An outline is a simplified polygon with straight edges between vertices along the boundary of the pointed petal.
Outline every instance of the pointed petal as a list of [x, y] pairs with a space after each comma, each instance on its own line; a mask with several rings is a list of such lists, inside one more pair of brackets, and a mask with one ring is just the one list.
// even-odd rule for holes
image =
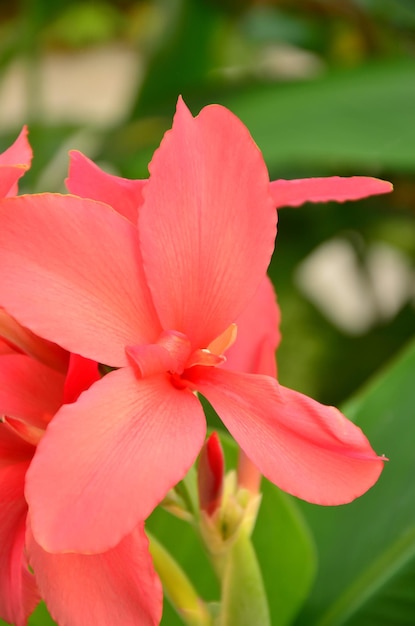
[[[25, 462], [18, 462], [0, 469], [0, 614], [0, 618], [17, 626], [26, 626], [27, 619], [40, 599], [33, 576], [29, 571], [25, 553], [25, 536], [27, 508], [23, 493], [25, 474], [30, 461]], [[16, 457], [21, 456], [18, 441], [16, 441]], [[2, 438], [3, 429], [0, 425], [0, 442]]]
[[193, 118], [183, 102], [179, 100], [172, 130], [166, 134], [150, 165], [150, 179], [144, 190], [144, 203], [139, 212], [139, 231], [145, 270], [156, 307], [164, 328], [177, 330], [188, 336], [194, 348], [205, 348], [233, 322], [253, 295], [266, 271], [273, 248], [276, 229], [276, 214], [270, 194], [267, 170], [261, 154], [245, 127], [229, 110], [215, 105], [204, 108], [198, 117]]
[[2, 296], [2, 304], [13, 317], [39, 335], [57, 343], [70, 351], [112, 366], [121, 366], [127, 362], [123, 346], [144, 342], [153, 342], [160, 332], [159, 324], [145, 280], [139, 253], [136, 228], [106, 205], [89, 200], [55, 194], [41, 194], [6, 199], [0, 202], [0, 289]]
[[274, 206], [278, 208], [286, 206], [291, 206], [296, 207], [307, 202], [327, 202], [331, 201], [342, 202], [352, 200], [357, 200], [374, 195], [382, 194], [391, 192], [394, 189], [391, 183], [376, 178], [355, 176], [342, 178], [334, 175], [334, 177], [301, 179], [293, 180], [278, 180], [270, 182], [270, 190], [274, 200]]
[[118, 624], [125, 626], [156, 626], [160, 623], [162, 608], [162, 591], [160, 583], [154, 571], [148, 548], [148, 541], [144, 533], [143, 524], [140, 524], [131, 534], [127, 536], [115, 547], [101, 554], [94, 555], [72, 554], [51, 554], [43, 550], [36, 542], [32, 533], [28, 532], [28, 551], [40, 590], [52, 616], [61, 626], [89, 626], [95, 623], [101, 626], [111, 626]]
[[26, 124], [22, 129], [19, 135], [12, 145], [3, 152], [0, 156], [0, 166], [9, 165], [21, 165], [29, 167], [33, 156], [32, 150], [27, 138], [28, 132]]
[[45, 428], [62, 403], [65, 376], [25, 355], [19, 354], [11, 354], [0, 357], [0, 414], [19, 419], [39, 428]]
[[[37, 541], [50, 552], [73, 551], [96, 553], [113, 547], [141, 520], [145, 519], [166, 494], [185, 474], [194, 461], [203, 443], [206, 429], [203, 411], [197, 398], [187, 389], [179, 390], [173, 386], [167, 376], [153, 376], [138, 381], [131, 368], [124, 368], [108, 374], [80, 396], [76, 403], [63, 406], [50, 424], [40, 444], [27, 476], [27, 498], [31, 512], [32, 528]], [[62, 464], [62, 450], [66, 461]]]
[[266, 275], [255, 295], [236, 322], [238, 328], [236, 341], [226, 353], [225, 369], [249, 373], [264, 374], [274, 377], [276, 376], [276, 364], [275, 353], [282, 337], [279, 329], [280, 313], [273, 285], [270, 279]]
[[82, 197], [105, 202], [136, 225], [139, 206], [143, 203], [142, 190], [147, 180], [132, 180], [112, 175], [103, 171], [92, 161], [80, 152], [71, 150], [70, 155], [69, 175], [65, 182], [68, 189], [71, 193]]
[[4, 197], [7, 195], [16, 195], [18, 190], [17, 182], [29, 168], [32, 160], [32, 151], [27, 139], [27, 127], [24, 126], [18, 137], [12, 145], [4, 152], [0, 156], [0, 197]]
[[351, 501], [365, 492], [376, 482], [383, 468], [383, 462], [374, 452], [361, 430], [347, 419], [335, 408], [322, 405], [304, 395], [280, 386], [271, 377], [235, 373], [217, 369], [207, 369], [203, 372], [199, 370], [191, 374], [196, 387], [211, 403], [233, 436], [247, 455], [266, 477], [285, 491], [313, 503], [327, 505], [336, 505]]

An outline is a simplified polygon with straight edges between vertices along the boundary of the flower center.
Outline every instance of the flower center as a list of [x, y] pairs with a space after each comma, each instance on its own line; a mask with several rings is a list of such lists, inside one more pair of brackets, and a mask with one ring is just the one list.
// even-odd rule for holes
[[232, 324], [229, 328], [205, 348], [193, 350], [189, 338], [182, 333], [174, 330], [163, 331], [156, 343], [127, 347], [126, 352], [137, 374], [141, 378], [165, 372], [170, 373], [175, 381], [179, 379], [185, 370], [197, 365], [208, 366], [217, 366], [226, 360], [223, 353], [234, 341], [236, 337], [236, 325]]

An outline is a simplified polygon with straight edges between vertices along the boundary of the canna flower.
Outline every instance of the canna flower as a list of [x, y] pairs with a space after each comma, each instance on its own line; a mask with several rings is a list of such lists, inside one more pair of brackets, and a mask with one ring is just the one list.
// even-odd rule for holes
[[[36, 454], [36, 448], [53, 416], [63, 403], [75, 401], [81, 391], [87, 388], [100, 377], [96, 363], [75, 355], [70, 355], [61, 348], [37, 338], [2, 311], [0, 317], [0, 332], [7, 335], [11, 352], [0, 357], [0, 617], [17, 626], [25, 626], [29, 615], [41, 598], [45, 600], [52, 615], [58, 623], [74, 626], [89, 626], [95, 619], [101, 624], [110, 626], [122, 618], [122, 624], [153, 626], [159, 623], [162, 599], [159, 583], [153, 570], [142, 522], [114, 548], [100, 555], [70, 554], [52, 554], [45, 552], [33, 537], [25, 494], [25, 476]], [[14, 346], [10, 340], [10, 328], [14, 329], [20, 344]], [[33, 352], [34, 346], [47, 364], [30, 356], [27, 352]], [[56, 493], [60, 486], [51, 474], [49, 481]], [[61, 463], [65, 463], [65, 450], [61, 449]]]
[[[154, 573], [142, 524], [138, 525], [121, 543], [106, 553], [94, 556], [74, 554], [53, 555], [44, 551], [33, 537], [25, 494], [25, 477], [36, 452], [37, 446], [53, 416], [63, 403], [75, 401], [81, 391], [100, 378], [96, 363], [75, 355], [71, 355], [57, 345], [40, 338], [22, 326], [0, 307], [0, 617], [17, 626], [25, 626], [29, 616], [41, 598], [45, 599], [52, 614], [59, 623], [74, 626], [89, 626], [92, 620], [98, 619], [101, 625], [112, 624], [119, 619], [122, 611], [123, 624], [153, 626], [159, 622], [162, 598], [159, 582]], [[27, 139], [27, 128], [24, 127], [14, 144], [0, 155], [0, 196], [14, 196], [18, 190], [18, 181], [31, 165], [32, 151]]]
[[[245, 453], [266, 477], [288, 492], [317, 504], [341, 504], [352, 500], [374, 485], [384, 466], [361, 431], [334, 408], [324, 406], [303, 395], [280, 386], [274, 377], [225, 369], [226, 351], [237, 339], [236, 321], [253, 299], [265, 277], [275, 242], [277, 192], [270, 180], [262, 156], [243, 124], [224, 107], [208, 106], [195, 119], [179, 99], [172, 130], [167, 133], [150, 163], [150, 180], [134, 184], [106, 178], [109, 187], [86, 193], [87, 176], [70, 174], [69, 189], [96, 199], [45, 194], [2, 200], [0, 214], [0, 284], [4, 305], [20, 323], [67, 350], [115, 368], [81, 395], [76, 403], [63, 405], [49, 425], [27, 473], [27, 495], [34, 538], [45, 551], [99, 553], [114, 547], [143, 520], [190, 468], [204, 443], [206, 431], [205, 417], [195, 391], [205, 395]], [[360, 195], [390, 191], [390, 184], [369, 178]], [[329, 191], [345, 199], [341, 182], [335, 181]], [[50, 475], [61, 488], [56, 495]], [[67, 462], [60, 463], [63, 449]]]

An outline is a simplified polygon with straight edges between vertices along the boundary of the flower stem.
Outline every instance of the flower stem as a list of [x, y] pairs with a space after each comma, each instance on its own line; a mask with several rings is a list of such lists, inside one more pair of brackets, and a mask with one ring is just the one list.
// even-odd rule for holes
[[155, 568], [161, 580], [165, 594], [176, 611], [183, 621], [186, 626], [213, 626], [212, 618], [208, 610], [206, 605], [198, 595], [195, 589], [186, 574], [165, 548], [151, 535], [147, 533], [150, 543], [149, 547], [153, 560]]

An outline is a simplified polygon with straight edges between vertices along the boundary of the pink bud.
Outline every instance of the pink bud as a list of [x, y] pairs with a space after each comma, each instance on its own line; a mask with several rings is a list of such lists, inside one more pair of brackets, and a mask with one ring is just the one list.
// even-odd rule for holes
[[221, 499], [223, 489], [224, 467], [224, 456], [219, 437], [216, 432], [213, 432], [204, 444], [200, 454], [198, 468], [198, 487], [200, 508], [211, 516], [217, 509]]

